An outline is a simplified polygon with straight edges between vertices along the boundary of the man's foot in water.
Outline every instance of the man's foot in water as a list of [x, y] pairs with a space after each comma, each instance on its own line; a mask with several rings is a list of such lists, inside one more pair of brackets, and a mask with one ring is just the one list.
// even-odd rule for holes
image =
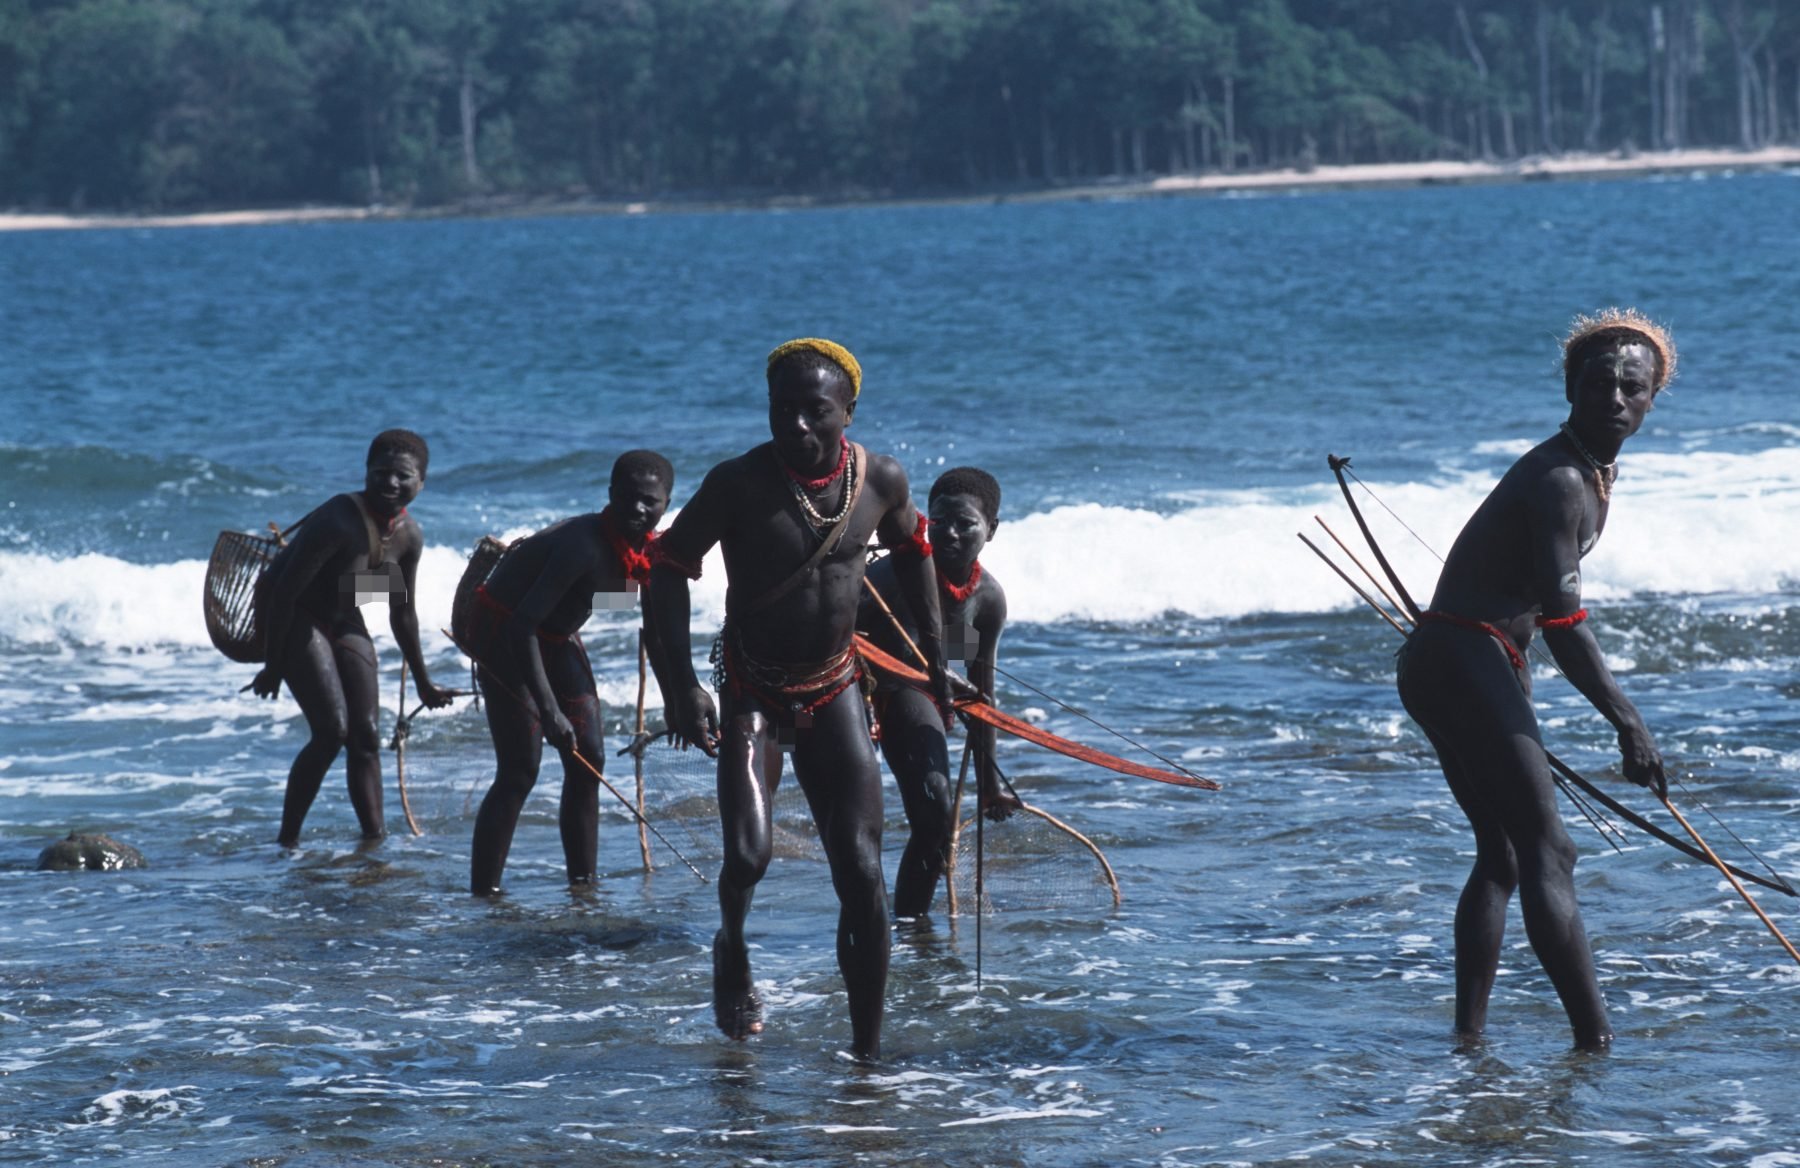
[[896, 913], [892, 919], [892, 925], [895, 935], [902, 938], [930, 936], [936, 932], [936, 925], [932, 916], [925, 912], [920, 912], [914, 915], [900, 915]]
[[741, 949], [732, 952], [722, 933], [715, 936], [713, 947], [713, 993], [716, 1024], [726, 1036], [740, 1041], [762, 1031], [762, 1006], [753, 986], [747, 952]]

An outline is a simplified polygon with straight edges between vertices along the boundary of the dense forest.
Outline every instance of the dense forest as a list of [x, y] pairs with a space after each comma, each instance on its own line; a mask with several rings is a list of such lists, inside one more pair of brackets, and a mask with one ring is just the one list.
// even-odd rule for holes
[[70, 208], [173, 208], [317, 201], [423, 205], [509, 195], [607, 198], [919, 194], [1002, 190], [1179, 172], [1428, 159], [1503, 159], [1533, 154], [1765, 144], [1800, 139], [1800, 0], [0, 0], [0, 205]]

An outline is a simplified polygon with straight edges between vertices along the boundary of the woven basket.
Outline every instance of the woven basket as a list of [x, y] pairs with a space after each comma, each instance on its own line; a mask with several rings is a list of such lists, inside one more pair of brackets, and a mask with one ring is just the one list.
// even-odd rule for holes
[[459, 646], [472, 646], [473, 619], [478, 601], [475, 595], [476, 589], [486, 582], [495, 567], [511, 546], [490, 535], [484, 535], [478, 542], [460, 579], [454, 596], [451, 619], [451, 634]]
[[267, 655], [257, 616], [257, 582], [280, 546], [275, 536], [226, 531], [219, 534], [207, 567], [204, 592], [204, 614], [208, 633], [215, 647], [229, 659], [243, 663], [262, 663]]

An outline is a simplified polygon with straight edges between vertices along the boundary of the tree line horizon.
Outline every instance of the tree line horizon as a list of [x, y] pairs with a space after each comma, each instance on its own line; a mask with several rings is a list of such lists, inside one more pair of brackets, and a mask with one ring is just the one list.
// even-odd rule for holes
[[318, 202], [429, 206], [489, 197], [627, 198], [866, 197], [996, 192], [1170, 174], [1441, 159], [1502, 160], [1545, 154], [1759, 146], [1800, 140], [1800, 3], [1786, 0], [343, 0], [0, 0], [0, 205], [129, 210]]

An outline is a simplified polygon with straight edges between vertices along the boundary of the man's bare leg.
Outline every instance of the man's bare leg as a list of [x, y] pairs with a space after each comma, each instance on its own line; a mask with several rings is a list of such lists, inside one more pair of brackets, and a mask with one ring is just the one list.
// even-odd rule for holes
[[893, 915], [902, 919], [923, 917], [929, 910], [946, 861], [951, 830], [952, 798], [946, 740], [938, 711], [924, 694], [910, 688], [895, 693], [888, 701], [883, 719], [881, 748], [900, 793], [911, 833], [898, 865], [893, 893]]
[[309, 727], [309, 740], [294, 758], [287, 780], [278, 842], [285, 847], [297, 846], [303, 822], [321, 787], [323, 779], [348, 739], [348, 715], [333, 649], [325, 634], [304, 619], [297, 619], [290, 634], [283, 678], [300, 707]]
[[[1455, 1034], [1466, 1044], [1479, 1040], [1485, 1031], [1488, 1008], [1499, 964], [1509, 902], [1519, 880], [1512, 850], [1494, 814], [1468, 815], [1477, 843], [1477, 856], [1458, 901], [1454, 927], [1456, 1005]], [[1461, 806], [1483, 806], [1477, 790], [1449, 745], [1427, 730], [1453, 794]]]
[[1601, 1049], [1611, 1042], [1612, 1033], [1573, 887], [1575, 850], [1555, 806], [1555, 790], [1528, 697], [1508, 669], [1495, 667], [1495, 649], [1484, 635], [1459, 631], [1409, 650], [1403, 700], [1437, 746], [1450, 786], [1477, 834], [1477, 863], [1457, 912], [1458, 1032], [1466, 1037], [1481, 1033], [1498, 960], [1507, 883], [1517, 882], [1528, 939], [1566, 1010], [1578, 1049]]
[[864, 719], [860, 692], [853, 685], [815, 714], [813, 727], [800, 736], [795, 749], [795, 771], [808, 795], [840, 903], [836, 951], [848, 994], [852, 1028], [852, 1054], [861, 1059], [879, 1059], [881, 1028], [891, 942], [885, 883], [881, 866], [882, 806], [880, 776]]
[[[563, 756], [564, 779], [559, 805], [559, 830], [564, 851], [568, 878], [571, 883], [591, 883], [596, 879], [597, 863], [600, 782], [586, 767], [572, 756]], [[577, 746], [583, 757], [597, 767], [603, 767], [605, 755], [602, 733], [602, 708], [597, 696], [585, 695], [576, 700], [564, 704], [564, 712], [575, 730]]]
[[762, 1030], [762, 1007], [754, 986], [743, 929], [756, 886], [765, 873], [772, 854], [771, 818], [773, 793], [780, 776], [780, 756], [771, 719], [765, 712], [754, 710], [730, 716], [720, 742], [717, 774], [718, 794], [725, 849], [718, 890], [722, 922], [713, 942], [713, 987], [716, 1024], [730, 1038], [741, 1040]]
[[[1559, 818], [1553, 818], [1543, 832], [1532, 835], [1530, 846], [1513, 841], [1519, 860], [1521, 909], [1530, 943], [1556, 989], [1570, 1021], [1577, 1049], [1600, 1050], [1611, 1044], [1613, 1033], [1598, 983], [1588, 939], [1572, 883], [1577, 853]], [[1549, 788], [1548, 767], [1544, 765], [1544, 785]]]
[[366, 841], [386, 837], [381, 776], [379, 714], [379, 683], [376, 654], [371, 641], [362, 633], [346, 633], [335, 639], [335, 656], [347, 713], [346, 776], [349, 798]]
[[485, 704], [487, 722], [496, 757], [495, 779], [478, 810], [471, 846], [471, 894], [485, 896], [500, 892], [502, 876], [521, 809], [536, 784], [542, 756], [541, 724], [534, 705], [528, 706], [498, 676], [483, 668], [479, 673], [482, 690], [487, 696]]

